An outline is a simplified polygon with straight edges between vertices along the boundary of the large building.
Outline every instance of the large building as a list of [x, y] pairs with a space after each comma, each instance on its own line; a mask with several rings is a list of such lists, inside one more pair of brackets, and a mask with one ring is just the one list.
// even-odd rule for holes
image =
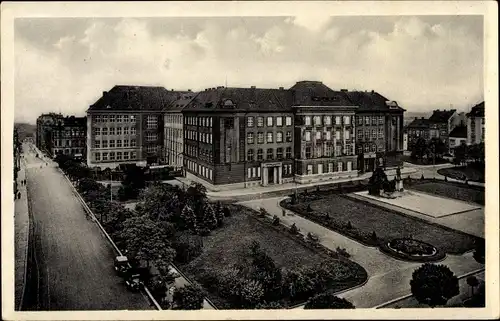
[[463, 144], [465, 145], [467, 141], [467, 127], [464, 125], [461, 125], [457, 126], [450, 132], [449, 137], [449, 149], [451, 154], [454, 154], [454, 149], [459, 146]]
[[64, 118], [62, 114], [50, 113], [46, 113], [48, 114], [43, 114], [38, 117], [36, 121], [36, 132], [35, 143], [37, 148], [42, 151], [48, 154], [52, 155], [52, 147], [53, 149], [52, 140], [52, 131], [53, 125], [57, 124], [59, 120]]
[[293, 115], [287, 99], [287, 91], [283, 89], [237, 88], [216, 87], [207, 89], [201, 92], [183, 109], [184, 121], [184, 164], [188, 179], [201, 181], [213, 189], [227, 189], [263, 185], [279, 184], [293, 180]]
[[356, 129], [356, 139], [359, 171], [364, 172], [372, 171], [379, 165], [386, 167], [394, 167], [400, 165], [399, 156], [402, 155], [404, 149], [403, 142], [403, 130], [404, 122], [403, 115], [405, 110], [398, 105], [396, 101], [391, 101], [385, 97], [374, 91], [368, 92], [342, 90], [354, 105], [359, 106], [356, 110], [356, 117], [355, 121]]
[[86, 140], [87, 124], [86, 117], [77, 117], [71, 116], [57, 119], [56, 123], [52, 125], [51, 138], [52, 140], [51, 147], [52, 145], [51, 154], [55, 156], [59, 154], [69, 155], [79, 159], [85, 159], [87, 151], [86, 150]]
[[467, 145], [477, 144], [483, 142], [484, 142], [485, 128], [485, 105], [484, 101], [473, 107], [470, 112], [466, 115], [467, 119]]
[[295, 122], [295, 178], [297, 183], [307, 183], [332, 179], [338, 177], [357, 176], [357, 160], [355, 154], [355, 113], [357, 106], [350, 102], [343, 93], [334, 91], [320, 82], [312, 81], [302, 81], [297, 83], [289, 89]]
[[430, 139], [430, 124], [429, 120], [423, 117], [417, 117], [407, 126], [408, 140], [408, 150], [412, 150], [416, 143], [419, 138], [422, 138], [427, 141]]
[[169, 106], [164, 109], [164, 161], [166, 165], [176, 168], [182, 168], [184, 163], [183, 159], [184, 145], [184, 120], [182, 110], [194, 97], [196, 94], [189, 90], [186, 92], [179, 92], [176, 100]]
[[109, 92], [105, 92], [87, 111], [87, 163], [89, 167], [98, 167], [102, 169], [108, 168], [113, 169], [123, 163], [134, 163], [141, 166], [162, 164], [163, 156], [163, 143], [164, 123], [163, 110], [176, 101], [178, 92], [168, 90], [162, 87], [134, 86], [124, 86], [120, 85], [112, 88]]

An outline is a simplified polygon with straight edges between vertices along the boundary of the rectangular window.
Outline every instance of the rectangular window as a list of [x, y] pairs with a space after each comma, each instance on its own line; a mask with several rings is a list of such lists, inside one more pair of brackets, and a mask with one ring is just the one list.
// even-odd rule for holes
[[331, 116], [324, 116], [324, 125], [326, 126], [330, 126], [331, 124]]
[[307, 175], [312, 175], [313, 173], [313, 165], [307, 165]]
[[341, 125], [341, 117], [340, 116], [336, 116], [335, 119], [335, 125]]
[[212, 117], [209, 117], [209, 127], [212, 127]]
[[247, 161], [253, 161], [254, 159], [254, 151], [253, 149], [249, 149], [247, 152]]
[[[94, 147], [96, 148], [100, 148], [100, 141], [99, 140], [95, 140], [94, 143]], [[57, 141], [55, 142], [57, 143]], [[55, 145], [57, 146], [57, 144]]]
[[117, 152], [116, 155], [116, 159], [118, 160], [122, 160], [122, 152]]
[[260, 178], [261, 176], [261, 171], [260, 167], [257, 167], [257, 177]]
[[350, 116], [344, 116], [344, 125], [350, 125]]
[[378, 131], [378, 137], [379, 139], [384, 137], [383, 129], [381, 128], [379, 128]]
[[263, 144], [264, 142], [264, 133], [262, 132], [258, 132], [257, 136], [257, 140], [258, 144]]
[[117, 127], [116, 130], [116, 135], [122, 135], [122, 128], [121, 127]]
[[273, 133], [271, 132], [267, 132], [267, 143], [272, 143], [273, 141]]
[[289, 130], [287, 133], [286, 131], [286, 141], [288, 142], [292, 142], [292, 134]]
[[103, 136], [108, 134], [108, 128], [104, 127], [103, 129], [102, 127], [102, 134]]
[[96, 154], [95, 152], [95, 159], [96, 161], [100, 161], [101, 159], [101, 155], [98, 151]]
[[323, 164], [318, 164], [318, 174], [322, 174], [323, 172]]
[[109, 142], [109, 146], [110, 148], [114, 148], [115, 146], [115, 140], [110, 140]]
[[273, 118], [272, 116], [268, 116], [267, 119], [267, 127], [272, 127], [273, 125]]
[[124, 135], [128, 135], [129, 133], [129, 127], [124, 127], [123, 129], [123, 133]]
[[130, 142], [130, 146], [132, 147], [136, 147], [136, 139], [131, 139]]
[[361, 117], [356, 117], [357, 121], [358, 126], [359, 125], [363, 125], [363, 118]]
[[311, 133], [310, 131], [306, 131], [305, 134], [305, 141], [311, 141]]
[[276, 118], [276, 126], [280, 126], [279, 127], [283, 126], [283, 117], [279, 116], [277, 117]]
[[283, 148], [277, 148], [276, 153], [276, 158], [280, 160], [283, 159]]
[[102, 140], [102, 148], [108, 148], [108, 141], [106, 140]]
[[100, 135], [101, 133], [101, 129], [99, 128], [94, 128], [94, 135]]
[[124, 160], [128, 160], [129, 158], [129, 152], [127, 151], [125, 152], [123, 152], [123, 158]]
[[328, 163], [328, 173], [332, 173], [333, 171], [333, 163]]
[[338, 130], [336, 130], [335, 135], [336, 140], [340, 140], [340, 131]]
[[367, 116], [365, 118], [365, 125], [369, 125], [370, 123], [370, 118], [371, 117]]
[[372, 116], [371, 123], [373, 125], [377, 125], [377, 117], [376, 116]]
[[130, 158], [133, 160], [137, 159], [137, 153], [134, 151], [132, 151], [130, 155]]
[[253, 169], [249, 168], [247, 170], [247, 178], [251, 178], [252, 177], [251, 173], [252, 175], [252, 170]]
[[279, 143], [283, 142], [283, 132], [277, 132], [276, 137], [276, 142]]
[[107, 161], [108, 159], [108, 153], [107, 152], [103, 152], [102, 155], [102, 159], [103, 161]]
[[320, 131], [316, 131], [316, 135], [315, 139], [317, 140], [321, 140], [322, 136], [321, 138], [322, 135], [322, 132]]
[[350, 131], [346, 130], [344, 133], [344, 136], [346, 140], [349, 140], [350, 138]]
[[212, 144], [212, 135], [210, 132], [209, 137], [209, 143]]
[[305, 125], [307, 126], [311, 126], [311, 116], [305, 116]]
[[358, 140], [362, 140], [363, 138], [363, 130], [359, 129], [357, 131], [357, 138]]
[[286, 150], [286, 159], [291, 159], [292, 157], [292, 149], [291, 147], [287, 147]]
[[264, 125], [264, 118], [262, 117], [257, 117], [257, 127], [263, 127]]
[[375, 129], [372, 129], [371, 134], [372, 141], [373, 139], [374, 141], [377, 137], [377, 133]]
[[337, 168], [338, 172], [342, 172], [343, 170], [343, 166], [342, 162], [339, 162], [338, 165], [338, 170]]
[[383, 116], [379, 116], [378, 119], [378, 121], [379, 125], [383, 125], [384, 123], [384, 117]]
[[129, 147], [129, 140], [123, 140], [123, 147]]
[[286, 126], [292, 126], [292, 117], [288, 116], [285, 118], [286, 124]]
[[335, 156], [337, 157], [341, 155], [341, 147], [340, 145], [336, 145], [335, 148]]
[[321, 116], [314, 116], [314, 125], [317, 126], [321, 126]]
[[258, 149], [257, 156], [257, 160], [261, 161], [262, 159], [263, 161], [263, 151], [262, 149]]
[[252, 133], [247, 133], [247, 143], [249, 144], [253, 144], [254, 142], [254, 133], [250, 132]]
[[268, 160], [272, 160], [274, 157], [274, 152], [272, 148], [268, 148], [270, 149], [267, 149], [266, 158]]
[[115, 122], [115, 115], [109, 115], [109, 120], [111, 123]]
[[116, 128], [113, 127], [109, 128], [109, 135], [115, 135], [115, 129]]
[[247, 127], [253, 127], [254, 125], [254, 117], [250, 116], [248, 117], [247, 118]]
[[122, 146], [122, 140], [117, 140], [116, 142], [116, 146], [117, 148], [121, 148]]
[[130, 130], [130, 134], [132, 135], [136, 135], [136, 127], [134, 126], [135, 127], [131, 127]]
[[305, 154], [306, 152], [306, 159], [310, 159], [311, 157], [311, 147], [306, 147]]
[[256, 169], [254, 166], [252, 169], [252, 177], [255, 178], [256, 176]]
[[329, 131], [325, 132], [325, 139], [328, 141], [332, 140], [331, 139], [331, 133], [332, 132]]

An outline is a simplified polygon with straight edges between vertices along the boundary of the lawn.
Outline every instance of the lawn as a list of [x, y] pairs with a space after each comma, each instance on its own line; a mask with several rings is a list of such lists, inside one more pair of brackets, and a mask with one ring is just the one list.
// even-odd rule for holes
[[423, 182], [417, 182], [405, 187], [407, 188], [425, 192], [435, 195], [456, 199], [468, 202], [473, 202], [484, 205], [485, 203], [485, 193], [484, 188], [473, 186], [469, 186], [465, 187], [460, 183], [449, 182], [429, 181], [425, 181]]
[[435, 164], [432, 158], [430, 159], [425, 158], [423, 159], [415, 159], [410, 156], [404, 155], [402, 157], [401, 155], [401, 160], [405, 162], [417, 165], [430, 165], [434, 164], [436, 165], [449, 163], [449, 161], [445, 159], [441, 158], [436, 158], [435, 160]]
[[[351, 237], [360, 238], [359, 234], [364, 235], [370, 235], [374, 230], [379, 241], [389, 241], [396, 238], [409, 237], [429, 243], [446, 252], [452, 254], [461, 254], [474, 248], [474, 243], [475, 237], [467, 234], [437, 225], [426, 222], [422, 220], [401, 214], [357, 200], [352, 199], [346, 196], [336, 195], [330, 195], [314, 201], [310, 202], [312, 212], [303, 209], [308, 206], [303, 204], [293, 206], [299, 214], [307, 217], [323, 225], [327, 222], [332, 222], [332, 220], [345, 223], [350, 222], [350, 228], [337, 228], [338, 225], [330, 225], [327, 227], [337, 230], [343, 234], [348, 233]], [[329, 214], [329, 220], [325, 221], [325, 214]], [[366, 237], [360, 241], [365, 241], [370, 239]]]
[[[224, 227], [214, 231], [208, 236], [203, 238], [203, 253], [190, 262], [180, 266], [182, 271], [191, 278], [203, 283], [202, 277], [207, 269], [220, 271], [241, 263], [248, 259], [251, 244], [254, 240], [260, 243], [261, 247], [275, 262], [276, 266], [290, 271], [308, 266], [314, 266], [322, 262], [330, 262], [330, 265], [347, 266], [357, 277], [340, 280], [332, 286], [331, 290], [337, 291], [352, 287], [366, 280], [366, 272], [361, 266], [346, 259], [338, 260], [329, 257], [320, 251], [313, 250], [286, 234], [250, 216], [257, 215], [255, 211], [241, 206], [229, 205], [233, 216], [225, 218]], [[220, 308], [230, 308], [229, 304], [223, 297], [219, 297], [214, 291], [210, 293], [208, 289], [210, 299]], [[295, 304], [301, 302], [287, 302], [287, 304]]]
[[447, 176], [454, 179], [463, 180], [466, 178], [471, 181], [481, 182], [485, 182], [485, 168], [479, 168], [472, 166], [462, 166], [460, 167], [438, 169], [438, 173], [444, 176]]

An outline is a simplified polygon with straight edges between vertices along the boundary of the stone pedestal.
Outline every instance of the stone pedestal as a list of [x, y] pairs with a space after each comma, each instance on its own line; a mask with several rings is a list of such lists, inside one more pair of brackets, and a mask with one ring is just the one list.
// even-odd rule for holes
[[396, 191], [401, 191], [399, 192], [403, 191], [403, 181], [401, 180], [396, 180], [396, 188], [395, 186]]

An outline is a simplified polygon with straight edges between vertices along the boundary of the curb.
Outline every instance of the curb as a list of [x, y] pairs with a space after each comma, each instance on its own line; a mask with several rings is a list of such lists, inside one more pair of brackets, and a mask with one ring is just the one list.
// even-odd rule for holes
[[[60, 171], [71, 187], [75, 195], [82, 204], [85, 210], [91, 215], [93, 219], [97, 224], [98, 226], [105, 235], [108, 240], [112, 245], [116, 252], [121, 256], [122, 254], [121, 252], [108, 234], [102, 226], [94, 214], [83, 199], [69, 179], [59, 167], [58, 166], [58, 170]], [[144, 289], [149, 298], [153, 303], [157, 310], [162, 311], [162, 309], [156, 300], [152, 295], [149, 290], [145, 285]]]
[[[382, 304], [378, 305], [372, 308], [378, 309], [383, 308], [389, 305], [403, 300], [413, 296], [413, 294], [407, 294], [409, 295], [402, 296], [398, 298], [388, 301]], [[474, 275], [482, 272], [485, 271], [485, 268], [481, 268], [464, 274], [458, 277], [458, 280], [462, 279], [471, 275]]]

